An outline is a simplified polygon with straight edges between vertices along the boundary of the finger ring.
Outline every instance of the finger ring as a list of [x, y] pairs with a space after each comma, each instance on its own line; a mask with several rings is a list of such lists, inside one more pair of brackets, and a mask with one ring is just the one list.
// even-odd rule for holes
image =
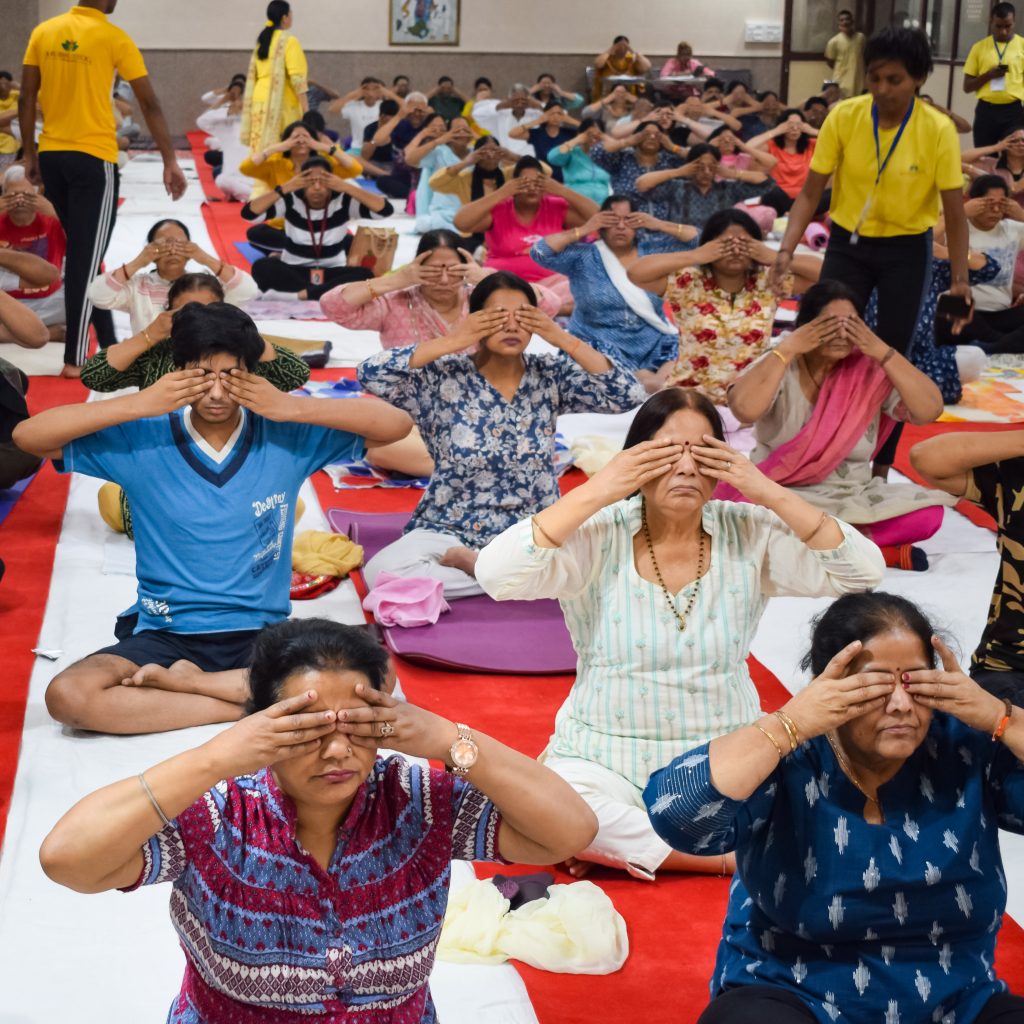
[[394, 727], [389, 721], [382, 721], [380, 727], [380, 734], [383, 739], [389, 737], [395, 732]]

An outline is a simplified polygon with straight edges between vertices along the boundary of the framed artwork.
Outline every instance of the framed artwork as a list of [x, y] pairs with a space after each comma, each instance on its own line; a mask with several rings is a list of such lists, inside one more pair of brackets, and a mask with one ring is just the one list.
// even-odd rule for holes
[[460, 0], [389, 0], [389, 45], [442, 45], [457, 46], [459, 41]]

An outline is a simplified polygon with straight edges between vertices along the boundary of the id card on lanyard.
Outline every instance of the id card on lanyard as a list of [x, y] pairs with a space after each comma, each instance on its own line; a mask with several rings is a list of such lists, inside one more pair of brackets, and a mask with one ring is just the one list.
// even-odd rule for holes
[[[319, 262], [323, 251], [327, 222], [328, 211], [324, 208], [323, 215], [320, 221], [320, 231], [319, 242], [315, 238], [313, 222], [307, 209], [306, 216], [310, 237], [310, 242], [313, 252], [315, 261]], [[309, 270], [310, 284], [315, 287], [322, 286], [325, 279], [324, 268], [315, 265]]]
[[859, 240], [861, 228], [868, 216], [874, 203], [881, 178], [889, 163], [905, 130], [913, 112], [916, 100], [912, 98], [910, 105], [883, 160], [880, 148], [878, 105], [872, 103], [872, 119], [877, 172], [874, 182], [850, 238], [850, 244], [856, 245]]
[[[990, 79], [988, 85], [990, 93], [1001, 93], [1006, 91], [1006, 76], [1003, 75], [995, 78]], [[992, 37], [993, 47], [997, 56], [998, 65], [1004, 65], [1004, 57], [1010, 41], [1008, 40], [1001, 51], [994, 35]]]

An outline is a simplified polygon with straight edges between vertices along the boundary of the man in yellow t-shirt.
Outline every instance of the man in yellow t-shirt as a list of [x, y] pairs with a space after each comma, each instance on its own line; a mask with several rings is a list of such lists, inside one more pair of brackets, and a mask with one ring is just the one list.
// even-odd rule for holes
[[[77, 377], [87, 354], [90, 317], [104, 346], [116, 341], [109, 311], [93, 313], [86, 289], [99, 271], [116, 215], [118, 192], [118, 149], [112, 99], [115, 72], [131, 84], [164, 163], [164, 185], [174, 200], [185, 192], [186, 180], [177, 162], [165, 120], [139, 50], [127, 34], [106, 19], [118, 0], [84, 0], [66, 13], [44, 21], [33, 30], [24, 57], [19, 110], [26, 174], [32, 184], [45, 184], [46, 195], [55, 208], [68, 239], [65, 272], [66, 342], [64, 375]], [[43, 113], [42, 133], [37, 145], [32, 131], [40, 105]]]
[[14, 86], [13, 77], [9, 71], [0, 71], [0, 173], [13, 162], [19, 148], [19, 143], [12, 130], [12, 123], [16, 119], [19, 93]]
[[965, 63], [963, 88], [966, 93], [976, 92], [978, 99], [975, 111], [973, 138], [975, 148], [994, 145], [1010, 135], [1024, 123], [1022, 104], [1024, 97], [1024, 39], [1015, 34], [1015, 7], [1009, 2], [1000, 2], [992, 8], [989, 25], [990, 34], [972, 46]]
[[862, 55], [865, 42], [865, 36], [856, 30], [853, 14], [848, 10], [839, 11], [838, 20], [839, 31], [826, 45], [824, 55], [844, 98], [859, 95], [863, 90], [864, 75]]
[[[821, 200], [827, 182], [832, 178], [831, 229], [820, 278], [843, 281], [854, 293], [862, 312], [872, 292], [877, 292], [877, 333], [896, 353], [905, 354], [912, 339], [932, 261], [931, 230], [944, 212], [952, 276], [951, 293], [970, 302], [967, 261], [968, 228], [963, 206], [959, 140], [952, 120], [916, 96], [933, 68], [929, 40], [921, 30], [885, 28], [865, 44], [864, 57], [868, 95], [841, 101], [828, 115], [819, 134], [807, 179], [791, 210], [786, 232], [772, 270], [773, 283], [781, 284], [789, 270], [792, 255]], [[892, 464], [894, 441], [876, 455], [875, 472]]]

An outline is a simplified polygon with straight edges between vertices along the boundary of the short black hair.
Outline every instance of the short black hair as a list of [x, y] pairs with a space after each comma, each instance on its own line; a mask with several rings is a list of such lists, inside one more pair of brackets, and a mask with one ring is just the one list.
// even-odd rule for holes
[[284, 686], [291, 675], [311, 670], [327, 671], [331, 670], [352, 671], [363, 674], [372, 688], [379, 691], [383, 689], [389, 670], [389, 658], [385, 650], [362, 628], [340, 624], [324, 618], [287, 619], [265, 627], [258, 633], [253, 644], [249, 672], [250, 698], [246, 708], [247, 713], [263, 711], [280, 701]]
[[396, 85], [399, 81], [403, 80], [412, 82], [409, 75], [403, 74], [397, 74], [393, 79], [392, 85]]
[[455, 232], [448, 229], [433, 229], [423, 234], [417, 246], [416, 253], [417, 257], [426, 252], [432, 252], [438, 249], [445, 248], [451, 249], [458, 254], [460, 262], [466, 263], [466, 259], [458, 250], [466, 246], [466, 239]]
[[333, 168], [330, 162], [324, 157], [318, 154], [310, 157], [302, 164], [300, 170], [304, 173], [311, 170], [320, 169], [327, 171], [329, 173], [333, 173]]
[[843, 17], [844, 15], [850, 17], [852, 21], [854, 17], [853, 13], [849, 9], [844, 9], [839, 11], [837, 15], [837, 19]]
[[828, 102], [821, 96], [816, 95], [808, 98], [805, 102], [803, 108], [806, 111], [813, 106], [822, 106], [827, 109], [829, 106]]
[[617, 35], [613, 40], [613, 46], [621, 42], [629, 42], [628, 36], [623, 35]]
[[927, 35], [919, 29], [885, 27], [873, 35], [866, 43], [863, 53], [863, 66], [869, 70], [872, 64], [891, 61], [902, 64], [911, 78], [920, 81], [926, 79], [933, 69], [931, 49]]
[[631, 423], [623, 446], [625, 450], [652, 439], [671, 415], [682, 410], [689, 410], [700, 414], [707, 420], [712, 435], [719, 440], [725, 441], [724, 425], [720, 414], [711, 399], [698, 390], [680, 387], [668, 387], [654, 394], [638, 409]]
[[779, 96], [777, 92], [769, 89], [770, 90], [763, 90], [755, 94], [758, 101], [763, 102], [767, 97], [771, 96], [778, 100], [779, 100]]
[[628, 203], [631, 211], [635, 211], [636, 207], [635, 203], [629, 196], [622, 194], [617, 194], [613, 193], [606, 197], [603, 201], [600, 207], [601, 212], [610, 210], [613, 205], [619, 203]]
[[384, 84], [382, 80], [372, 75], [364, 77], [361, 81], [359, 85], [363, 86], [371, 84], [377, 84], [382, 85]]
[[185, 224], [178, 220], [173, 218], [163, 218], [152, 225], [148, 232], [146, 237], [147, 243], [152, 243], [160, 229], [167, 225], [174, 225], [181, 229], [185, 235], [186, 239], [191, 240], [190, 232]]
[[705, 223], [700, 236], [699, 244], [703, 245], [719, 237], [732, 226], [738, 226], [753, 239], [759, 242], [764, 240], [761, 229], [751, 216], [743, 210], [735, 207], [728, 207], [719, 210], [712, 214]]
[[326, 123], [324, 118], [317, 110], [308, 110], [303, 114], [302, 121], [315, 137], [326, 132]]
[[400, 110], [400, 104], [395, 100], [389, 98], [385, 98], [380, 103], [378, 116], [383, 115], [396, 115]]
[[188, 303], [174, 315], [170, 337], [170, 346], [173, 363], [179, 369], [192, 365], [213, 354], [224, 353], [236, 356], [244, 367], [252, 373], [256, 370], [265, 347], [264, 341], [251, 318], [238, 307], [222, 302], [212, 304]]
[[550, 78], [554, 81], [556, 81], [556, 78], [554, 74], [550, 72], [544, 72], [537, 76], [536, 82], [539, 83], [542, 79], [546, 78]]
[[13, 78], [12, 74], [8, 71], [4, 70], [0, 70], [0, 78], [13, 82]]
[[595, 117], [584, 117], [580, 122], [578, 130], [578, 134], [583, 134], [591, 128], [597, 126], [603, 129], [603, 125]]
[[708, 77], [704, 83], [703, 90], [706, 91], [710, 88], [718, 88], [724, 91], [725, 86], [722, 80], [716, 77]]
[[450, 83], [454, 84], [452, 77], [448, 75], [441, 75], [437, 81], [437, 86], [445, 83]]
[[728, 94], [732, 93], [736, 87], [742, 87], [748, 90], [749, 88], [744, 81], [735, 79], [728, 82], [724, 91]]
[[937, 656], [930, 640], [937, 631], [922, 610], [912, 602], [898, 595], [880, 591], [847, 594], [834, 601], [825, 611], [812, 620], [811, 646], [801, 662], [801, 668], [816, 677], [820, 675], [835, 656], [854, 641], [868, 642], [872, 638], [895, 629], [905, 629], [917, 636], [920, 641], [926, 662], [933, 668], [937, 663]]
[[721, 152], [717, 147], [706, 142], [701, 142], [691, 147], [686, 158], [686, 163], [691, 163], [696, 160], [705, 155], [711, 155], [717, 163], [721, 161]]
[[166, 308], [171, 309], [179, 296], [190, 292], [203, 290], [212, 293], [218, 302], [224, 302], [224, 291], [221, 281], [215, 275], [204, 272], [183, 274], [170, 284], [166, 300]]
[[705, 141], [710, 143], [716, 138], [721, 135], [732, 130], [729, 126], [723, 123], [721, 124], [706, 137]]
[[550, 110], [554, 108], [565, 109], [565, 103], [560, 97], [554, 96], [545, 103], [543, 109], [546, 111]]
[[1009, 185], [1003, 177], [993, 174], [986, 174], [975, 178], [971, 183], [968, 194], [971, 199], [984, 197], [990, 191], [996, 189], [1001, 190], [1006, 196], [1010, 195]]
[[1015, 8], [1013, 4], [1008, 2], [1001, 2], [994, 5], [991, 11], [990, 18], [998, 18], [1015, 17]]
[[476, 79], [474, 83], [474, 89], [478, 89], [481, 85], [485, 85], [490, 88], [493, 88], [493, 84], [491, 80], [485, 76], [481, 76]]
[[517, 178], [525, 171], [531, 169], [537, 170], [541, 174], [545, 173], [544, 165], [534, 156], [527, 155], [519, 158], [514, 166], [513, 173], [513, 178]]
[[844, 282], [834, 279], [825, 279], [816, 283], [805, 292], [801, 300], [794, 327], [800, 327], [816, 319], [832, 301], [848, 301], [853, 305], [859, 315], [863, 313], [863, 305], [855, 293]]
[[530, 284], [518, 275], [507, 271], [498, 271], [485, 277], [480, 283], [475, 286], [470, 294], [468, 306], [470, 313], [475, 313], [483, 309], [485, 302], [495, 291], [504, 289], [519, 291], [527, 298], [530, 305], [537, 306], [536, 293]]

